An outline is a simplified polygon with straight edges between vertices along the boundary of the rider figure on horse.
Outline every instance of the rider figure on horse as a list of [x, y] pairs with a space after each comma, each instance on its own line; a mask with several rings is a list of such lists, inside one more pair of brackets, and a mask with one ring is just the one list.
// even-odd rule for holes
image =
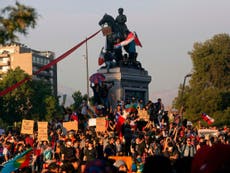
[[126, 31], [128, 31], [127, 25], [125, 24], [127, 20], [127, 19], [126, 15], [123, 14], [123, 10], [124, 12], [123, 8], [119, 8], [118, 11], [119, 15], [117, 16], [115, 21], [118, 23], [121, 30], [124, 35]]

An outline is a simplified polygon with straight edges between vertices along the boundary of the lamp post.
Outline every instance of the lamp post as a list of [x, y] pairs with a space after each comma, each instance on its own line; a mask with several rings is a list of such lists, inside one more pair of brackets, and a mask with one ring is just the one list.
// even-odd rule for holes
[[86, 79], [87, 93], [87, 105], [89, 101], [89, 74], [88, 59], [88, 50], [87, 37], [86, 40], [86, 52], [84, 56], [86, 61]]
[[183, 116], [184, 102], [184, 92], [186, 81], [187, 78], [192, 76], [192, 74], [186, 74], [188, 75], [184, 76], [184, 79], [182, 87], [181, 100], [182, 100], [181, 113], [181, 122], [183, 122]]

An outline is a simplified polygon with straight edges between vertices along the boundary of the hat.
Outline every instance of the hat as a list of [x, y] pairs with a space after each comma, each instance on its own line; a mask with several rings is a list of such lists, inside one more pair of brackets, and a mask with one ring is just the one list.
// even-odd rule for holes
[[123, 165], [127, 165], [126, 164], [123, 160], [117, 160], [113, 165], [118, 168]]

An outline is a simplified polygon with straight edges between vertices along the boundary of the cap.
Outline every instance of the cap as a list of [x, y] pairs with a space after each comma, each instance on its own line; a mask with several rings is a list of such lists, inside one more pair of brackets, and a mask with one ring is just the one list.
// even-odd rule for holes
[[123, 165], [127, 165], [126, 164], [123, 160], [117, 160], [113, 165], [118, 168]]

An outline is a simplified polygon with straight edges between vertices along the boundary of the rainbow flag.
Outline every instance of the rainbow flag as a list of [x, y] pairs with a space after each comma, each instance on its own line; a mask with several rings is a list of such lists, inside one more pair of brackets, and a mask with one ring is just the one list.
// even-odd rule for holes
[[0, 172], [3, 173], [10, 173], [17, 170], [17, 169], [21, 169], [25, 167], [29, 166], [31, 158], [32, 152], [32, 148], [29, 149], [17, 155], [13, 158], [7, 162], [3, 164], [3, 167], [1, 171]]

